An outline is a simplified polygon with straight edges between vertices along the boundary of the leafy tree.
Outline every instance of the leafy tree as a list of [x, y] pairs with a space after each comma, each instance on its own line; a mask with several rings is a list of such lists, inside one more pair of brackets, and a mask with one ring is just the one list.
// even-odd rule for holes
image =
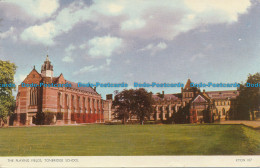
[[182, 107], [181, 106], [177, 112], [173, 114], [172, 118], [175, 123], [188, 123], [189, 121], [186, 116], [188, 116], [189, 112], [189, 105], [185, 105], [187, 106]]
[[144, 88], [140, 88], [140, 89], [135, 90], [133, 108], [133, 112], [137, 117], [142, 125], [144, 125], [143, 124], [145, 120], [150, 118], [152, 111], [153, 113], [154, 108], [152, 106], [153, 103], [152, 92], [147, 92]]
[[113, 106], [115, 109], [114, 115], [116, 119], [122, 120], [122, 123], [125, 124], [127, 120], [133, 116], [136, 116], [137, 118], [140, 122], [142, 125], [147, 118], [148, 120], [150, 116], [153, 111], [152, 102], [153, 101], [152, 97], [152, 93], [148, 93], [145, 89], [141, 88], [140, 89], [133, 90], [135, 89], [124, 90], [120, 92], [116, 95], [114, 100], [113, 102]]
[[4, 61], [0, 60], [0, 83], [2, 86], [5, 85], [5, 87], [0, 87], [0, 120], [2, 120], [5, 122], [7, 122], [7, 118], [12, 114], [15, 108], [15, 100], [13, 96], [12, 97], [12, 92], [15, 87], [11, 86], [13, 87], [6, 86], [9, 84], [13, 84], [14, 82], [14, 76], [16, 68], [15, 64], [8, 61]]
[[115, 109], [114, 114], [115, 119], [122, 120], [122, 123], [125, 124], [128, 118], [129, 118], [133, 108], [132, 107], [134, 90], [133, 89], [127, 90], [126, 89], [120, 92], [117, 92], [114, 100], [112, 104], [112, 105]]
[[[260, 73], [257, 73], [253, 75], [249, 74], [247, 81], [248, 82], [240, 86], [239, 90], [240, 92], [240, 93], [237, 99], [237, 104], [238, 102], [237, 109], [237, 114], [236, 119], [239, 119], [246, 120], [250, 119], [250, 113], [253, 114], [254, 112], [255, 111], [259, 111], [260, 101], [260, 87], [247, 87], [247, 83], [260, 85]], [[255, 115], [251, 115], [253, 116]]]

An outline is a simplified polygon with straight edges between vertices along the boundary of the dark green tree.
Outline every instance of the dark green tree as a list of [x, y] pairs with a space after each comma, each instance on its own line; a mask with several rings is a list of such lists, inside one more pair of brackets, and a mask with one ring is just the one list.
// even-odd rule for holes
[[[250, 118], [250, 113], [253, 114], [254, 112], [255, 111], [259, 111], [260, 101], [260, 87], [248, 87], [247, 83], [252, 84], [256, 84], [260, 85], [260, 73], [253, 74], [255, 75], [249, 74], [246, 84], [240, 85], [239, 91], [240, 91], [239, 95], [237, 98], [237, 114], [236, 119], [245, 120], [251, 119]], [[251, 115], [253, 116], [255, 115]]]
[[16, 67], [14, 63], [10, 63], [9, 61], [4, 61], [0, 60], [0, 85], [5, 87], [0, 87], [0, 120], [4, 121], [6, 123], [9, 115], [10, 116], [14, 111], [15, 107], [15, 100], [13, 95], [12, 94], [12, 93], [15, 88], [14, 86], [11, 87], [6, 85], [10, 84], [14, 85], [14, 76], [16, 69]]
[[148, 120], [150, 116], [153, 111], [152, 102], [153, 104], [152, 93], [148, 93], [145, 89], [141, 88], [140, 89], [133, 90], [135, 89], [124, 90], [120, 92], [116, 95], [114, 100], [113, 102], [113, 106], [115, 109], [114, 115], [116, 119], [122, 120], [122, 123], [125, 124], [129, 118], [133, 118], [131, 117], [135, 115], [140, 122], [140, 124], [143, 124], [145, 120]]
[[187, 105], [183, 107], [180, 107], [178, 111], [172, 115], [172, 119], [174, 122], [175, 123], [183, 124], [184, 123], [188, 123], [189, 121], [190, 120], [186, 117], [189, 115], [189, 105]]
[[112, 104], [113, 108], [115, 108], [115, 110], [113, 114], [115, 118], [116, 119], [121, 120], [123, 124], [125, 124], [129, 118], [132, 113], [132, 108], [134, 91], [133, 89], [127, 90], [126, 89], [124, 90], [116, 93], [114, 100]]
[[135, 89], [134, 94], [133, 113], [135, 114], [142, 125], [144, 125], [143, 124], [145, 120], [149, 120], [151, 115], [152, 114], [154, 109], [152, 105], [153, 105], [153, 103], [152, 92], [148, 92], [143, 88], [141, 88], [136, 90]]

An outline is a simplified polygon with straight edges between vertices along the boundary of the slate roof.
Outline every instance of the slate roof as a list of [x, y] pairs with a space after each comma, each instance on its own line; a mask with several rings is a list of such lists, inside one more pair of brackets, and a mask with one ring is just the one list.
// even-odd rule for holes
[[226, 91], [210, 91], [206, 92], [211, 99], [226, 99], [230, 98], [228, 99], [233, 99], [237, 97], [239, 95], [239, 91], [235, 90], [230, 90]]
[[[71, 84], [71, 88], [86, 92], [92, 93], [95, 94], [99, 94], [91, 87], [78, 87], [78, 84], [77, 83], [66, 80], [65, 79], [66, 83], [67, 83]], [[52, 83], [56, 84], [57, 83], [60, 76], [58, 77], [52, 77], [54, 78], [47, 77], [43, 77], [44, 80], [49, 82]]]
[[[167, 100], [177, 100], [181, 98], [181, 94], [177, 93], [178, 94], [164, 94], [164, 99]], [[156, 94], [152, 95], [152, 96], [155, 100], [159, 100], [163, 99], [161, 98]]]
[[95, 94], [99, 94], [91, 87], [78, 87], [78, 84], [77, 83], [66, 80], [66, 84], [67, 83], [71, 84], [71, 88], [80, 90], [85, 92], [89, 92]]

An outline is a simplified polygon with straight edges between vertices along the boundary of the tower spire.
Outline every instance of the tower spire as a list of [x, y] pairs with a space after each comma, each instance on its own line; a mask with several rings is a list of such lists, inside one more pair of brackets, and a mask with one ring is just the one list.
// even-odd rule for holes
[[51, 63], [49, 59], [49, 57], [47, 54], [46, 59], [44, 62], [44, 63], [41, 68], [41, 75], [44, 77], [53, 77], [53, 65], [52, 67]]
[[48, 54], [47, 53], [46, 60], [46, 61], [50, 61], [49, 58]]

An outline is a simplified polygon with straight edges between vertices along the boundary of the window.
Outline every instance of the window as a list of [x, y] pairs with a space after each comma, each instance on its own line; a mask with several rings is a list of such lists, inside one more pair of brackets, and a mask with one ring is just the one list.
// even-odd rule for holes
[[69, 96], [67, 94], [66, 97], [67, 103], [66, 101], [67, 105], [66, 103], [68, 110], [69, 108]]
[[78, 96], [78, 105], [79, 111], [81, 109], [81, 105], [80, 96]]
[[30, 88], [30, 105], [33, 106], [37, 105], [38, 101], [37, 103], [38, 96], [36, 95], [38, 95], [38, 91], [37, 87], [34, 87]]
[[85, 101], [85, 97], [83, 97], [83, 107], [85, 113], [86, 108]]
[[58, 104], [58, 108], [61, 108], [62, 102], [62, 98], [61, 93], [58, 93], [58, 98], [57, 102]]
[[74, 100], [75, 102], [73, 94], [71, 98], [72, 100], [72, 104], [71, 105], [74, 111], [75, 107], [75, 103]]
[[225, 109], [223, 107], [222, 111], [222, 115], [223, 115], [227, 114], [225, 113]]

